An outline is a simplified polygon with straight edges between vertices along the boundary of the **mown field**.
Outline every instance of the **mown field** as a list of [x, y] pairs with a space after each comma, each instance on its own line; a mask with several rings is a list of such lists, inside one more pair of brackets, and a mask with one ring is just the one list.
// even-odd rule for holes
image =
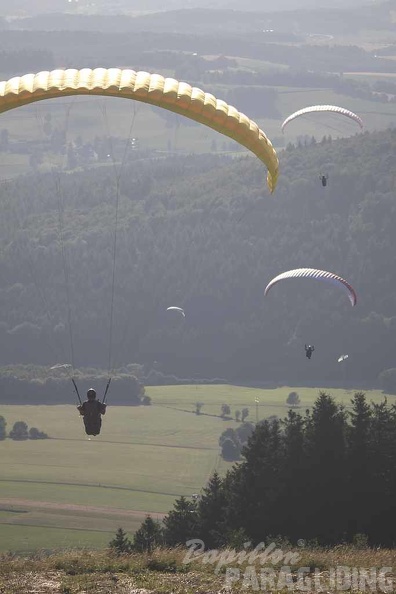
[[[9, 439], [0, 443], [0, 551], [79, 546], [104, 547], [120, 525], [131, 533], [139, 526], [148, 512], [159, 519], [171, 509], [176, 498], [182, 495], [188, 497], [201, 490], [215, 469], [223, 474], [231, 465], [221, 459], [218, 443], [219, 435], [228, 427], [238, 427], [234, 419], [221, 419], [221, 405], [226, 402], [231, 408], [231, 415], [245, 407], [249, 409], [248, 420], [253, 422], [274, 415], [283, 418], [287, 412], [286, 397], [293, 388], [265, 389], [226, 385], [179, 386], [149, 387], [145, 390], [154, 404], [146, 407], [112, 407], [110, 394], [108, 411], [104, 419], [101, 435], [95, 438], [87, 438], [75, 406], [0, 406], [0, 415], [4, 416], [9, 430], [15, 421], [21, 420], [46, 432], [51, 440], [15, 442]], [[318, 388], [297, 388], [301, 401], [301, 412], [312, 406], [318, 394]], [[347, 407], [354, 392], [331, 388], [330, 393]], [[369, 400], [380, 401], [385, 396], [377, 390], [367, 393]], [[196, 402], [203, 403], [202, 414], [195, 415]]]

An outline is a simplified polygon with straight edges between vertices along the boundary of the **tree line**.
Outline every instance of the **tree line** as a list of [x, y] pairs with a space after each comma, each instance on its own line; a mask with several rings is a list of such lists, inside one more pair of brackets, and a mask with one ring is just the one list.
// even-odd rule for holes
[[144, 375], [139, 379], [133, 374], [132, 370], [139, 372], [139, 366], [136, 370], [134, 365], [127, 366], [121, 370], [115, 369], [107, 373], [101, 369], [73, 369], [73, 373], [60, 364], [58, 369], [52, 370], [47, 367], [28, 365], [13, 365], [0, 368], [0, 401], [4, 404], [43, 404], [78, 403], [78, 397], [73, 386], [71, 378], [75, 380], [80, 398], [84, 400], [88, 389], [94, 385], [97, 390], [99, 399], [103, 398], [108, 381], [111, 376], [111, 385], [108, 391], [114, 404], [134, 406], [151, 405], [151, 398], [145, 394]]
[[[32, 52], [32, 58], [26, 57], [26, 64], [31, 63], [36, 52], [49, 52], [47, 62], [63, 68], [104, 67], [113, 67], [118, 64], [135, 69], [171, 68], [175, 70], [188, 61], [187, 81], [196, 81], [196, 65], [200, 63], [193, 54], [200, 56], [216, 55], [255, 59], [288, 66], [293, 69], [340, 73], [345, 71], [352, 72], [395, 72], [394, 60], [383, 57], [379, 60], [374, 53], [354, 45], [292, 44], [283, 42], [296, 39], [289, 31], [279, 31], [279, 38], [257, 33], [257, 18], [253, 24], [254, 30], [251, 35], [236, 35], [224, 30], [196, 32], [174, 32], [171, 24], [168, 30], [140, 29], [139, 25], [133, 35], [125, 31], [114, 33], [89, 30], [90, 17], [82, 18], [86, 25], [82, 30], [66, 30], [67, 17], [62, 15], [62, 29], [52, 31], [49, 21], [45, 27], [43, 16], [37, 18], [37, 30], [2, 31], [3, 52]], [[381, 21], [382, 26], [389, 17], [389, 11]], [[97, 17], [104, 22], [109, 22], [110, 17]], [[321, 27], [323, 32], [324, 15], [320, 15]], [[126, 24], [128, 17], [121, 17], [121, 23]], [[334, 26], [330, 25], [331, 32], [334, 36]], [[207, 16], [213, 20], [210, 10]], [[137, 18], [130, 21], [137, 24]], [[10, 68], [5, 64], [7, 73]], [[69, 17], [75, 23], [77, 19]], [[207, 70], [211, 69], [207, 61]]]
[[29, 439], [35, 440], [40, 439], [47, 439], [48, 435], [35, 427], [31, 427], [29, 428], [27, 423], [23, 421], [16, 421], [11, 429], [8, 434], [6, 429], [7, 425], [6, 419], [0, 415], [0, 440], [2, 441], [6, 439], [7, 437], [15, 441], [23, 441]]
[[354, 393], [349, 411], [336, 402], [329, 393], [320, 392], [312, 410], [302, 414], [290, 409], [286, 418], [261, 421], [255, 428], [242, 452], [242, 462], [232, 467], [222, 479], [216, 472], [200, 493], [191, 498], [179, 497], [161, 524], [147, 519], [135, 535], [134, 546], [139, 550], [148, 550], [156, 544], [170, 546], [184, 545], [190, 539], [201, 539], [206, 549], [218, 549], [224, 547], [242, 548], [243, 543], [250, 542], [253, 547], [260, 543], [279, 539], [294, 544], [300, 539], [312, 544], [331, 545], [342, 542], [365, 542], [373, 546], [394, 546], [394, 531], [392, 521], [396, 491], [396, 406], [388, 404], [386, 400], [379, 404], [368, 403], [363, 392]]

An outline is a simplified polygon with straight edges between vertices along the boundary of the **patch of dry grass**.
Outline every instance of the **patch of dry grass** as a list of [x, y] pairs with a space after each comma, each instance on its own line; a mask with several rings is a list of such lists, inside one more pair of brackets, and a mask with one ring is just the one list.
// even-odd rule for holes
[[[7, 594], [155, 594], [225, 594], [231, 591], [236, 594], [263, 589], [260, 574], [262, 567], [258, 558], [240, 558], [229, 563], [228, 567], [239, 568], [241, 578], [227, 584], [227, 564], [215, 572], [219, 554], [232, 556], [232, 551], [220, 551], [205, 557], [201, 556], [185, 564], [186, 547], [172, 549], [157, 549], [150, 554], [113, 555], [108, 551], [93, 552], [84, 550], [50, 554], [41, 553], [30, 556], [4, 555], [0, 557], [0, 594]], [[311, 568], [308, 577], [313, 577], [315, 572], [326, 592], [332, 592], [330, 569], [341, 566], [353, 568], [375, 568], [394, 567], [396, 563], [396, 550], [363, 548], [341, 545], [329, 549], [311, 548], [289, 550], [295, 557], [288, 561], [284, 556], [276, 563], [267, 562], [263, 564], [278, 575], [284, 562], [289, 562], [291, 581], [288, 591], [301, 591], [298, 581], [298, 569], [302, 567]], [[266, 592], [279, 592], [283, 590], [275, 579], [275, 588], [265, 587]], [[364, 591], [354, 587], [354, 592]], [[316, 590], [312, 579], [312, 591]], [[396, 577], [394, 573], [393, 578], [394, 586]]]

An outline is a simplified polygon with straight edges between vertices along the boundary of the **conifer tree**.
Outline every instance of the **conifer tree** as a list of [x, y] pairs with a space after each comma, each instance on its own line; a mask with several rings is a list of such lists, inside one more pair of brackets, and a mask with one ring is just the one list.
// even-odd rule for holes
[[280, 510], [282, 508], [288, 512], [282, 516], [286, 521], [279, 532], [296, 541], [304, 533], [309, 495], [306, 491], [307, 477], [309, 472], [306, 449], [305, 426], [305, 421], [301, 415], [290, 409], [286, 418], [283, 422], [284, 458], [281, 471], [282, 493], [279, 504]]
[[369, 508], [376, 512], [367, 515], [370, 522], [370, 533], [372, 541], [380, 544], [384, 542], [392, 543], [394, 539], [394, 528], [390, 518], [394, 517], [395, 509], [395, 474], [396, 452], [395, 425], [393, 415], [385, 400], [379, 404], [372, 404], [371, 442], [372, 452], [372, 470], [370, 482], [366, 489], [369, 499]]
[[164, 539], [167, 544], [172, 546], [185, 545], [186, 541], [193, 538], [198, 538], [197, 531], [197, 510], [195, 501], [189, 501], [183, 496], [175, 501], [174, 505], [174, 509], [170, 511], [163, 521], [164, 527]]
[[125, 554], [130, 552], [132, 547], [132, 543], [127, 536], [125, 531], [121, 528], [118, 528], [114, 539], [109, 542], [109, 548], [113, 550], [117, 555]]
[[346, 446], [345, 433], [346, 417], [343, 408], [335, 402], [334, 398], [324, 392], [320, 392], [313, 408], [312, 413], [307, 420], [307, 449], [309, 472], [306, 478], [307, 491], [310, 514], [311, 533], [304, 537], [317, 538], [319, 542], [337, 542], [342, 538], [345, 531], [347, 519], [347, 511], [345, 505], [345, 492], [347, 487], [346, 470]]
[[154, 548], [163, 543], [163, 531], [160, 522], [156, 521], [148, 514], [140, 527], [134, 534], [132, 548], [137, 551], [151, 553]]
[[226, 543], [226, 533], [225, 524], [227, 504], [227, 496], [223, 481], [217, 472], [214, 472], [207, 485], [203, 490], [198, 505], [199, 527], [199, 537], [205, 542], [205, 547], [209, 549], [223, 547]]
[[244, 460], [242, 464], [232, 472], [229, 478], [231, 493], [227, 493], [228, 508], [232, 529], [243, 528], [253, 542], [261, 542], [264, 536], [270, 534], [278, 534], [280, 517], [277, 513], [281, 489], [280, 476], [283, 444], [278, 418], [270, 422], [266, 420], [259, 423], [242, 452]]
[[371, 480], [373, 480], [373, 461], [371, 439], [372, 411], [366, 400], [363, 392], [356, 392], [352, 400], [352, 410], [349, 414], [350, 422], [347, 431], [349, 482], [348, 480], [349, 502], [348, 525], [349, 538], [352, 538], [356, 533], [365, 534], [369, 531], [368, 521], [370, 516], [369, 509], [371, 505], [369, 493]]

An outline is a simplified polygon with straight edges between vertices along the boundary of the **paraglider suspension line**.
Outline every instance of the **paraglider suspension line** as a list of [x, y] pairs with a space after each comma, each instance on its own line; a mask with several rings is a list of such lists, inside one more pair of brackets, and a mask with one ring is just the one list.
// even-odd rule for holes
[[73, 382], [74, 389], [78, 398], [78, 400], [81, 406], [82, 406], [82, 401], [79, 392], [78, 388], [74, 379], [75, 378], [71, 378], [72, 384]]
[[[29, 264], [28, 269], [37, 291], [44, 306], [48, 321], [55, 327], [54, 318], [51, 314], [49, 304], [44, 291], [42, 279], [38, 279], [37, 271], [30, 249], [26, 249], [26, 253]], [[62, 212], [60, 192], [60, 179], [58, 174], [51, 168], [56, 193], [58, 197], [59, 219], [62, 222]], [[56, 341], [52, 341], [51, 338], [44, 337], [44, 339], [51, 351], [57, 350], [60, 356], [60, 360], [66, 359], [64, 346], [60, 347]], [[35, 115], [39, 133], [40, 133], [44, 140], [43, 125], [43, 119], [36, 107]], [[65, 137], [67, 133], [68, 122], [71, 104], [68, 104], [65, 126]], [[69, 366], [66, 367], [68, 376], [71, 380]], [[61, 238], [62, 251], [64, 256], [63, 238]], [[67, 279], [67, 273], [64, 278]], [[63, 236], [63, 229], [61, 234]]]
[[75, 360], [74, 355], [73, 332], [72, 325], [72, 319], [70, 301], [69, 278], [69, 272], [67, 259], [65, 250], [64, 239], [63, 212], [63, 205], [61, 187], [59, 177], [57, 179], [58, 201], [59, 232], [61, 248], [62, 262], [65, 281], [65, 285], [67, 305], [68, 326], [69, 332], [70, 346], [72, 369], [74, 369], [74, 364]]
[[102, 403], [105, 404], [105, 402], [110, 385], [111, 381], [111, 377], [109, 377], [105, 390], [103, 398]]
[[107, 384], [103, 401], [105, 400], [111, 382], [112, 362], [113, 325], [114, 317], [115, 280], [116, 276], [117, 234], [118, 236], [118, 217], [120, 194], [120, 182], [122, 173], [126, 159], [129, 143], [134, 125], [136, 114], [136, 110], [134, 105], [134, 113], [132, 118], [126, 143], [125, 144], [124, 151], [120, 167], [118, 171], [115, 162], [112, 138], [109, 131], [106, 108], [103, 104], [102, 112], [105, 120], [108, 138], [109, 138], [112, 163], [116, 178], [116, 190], [115, 209], [114, 230], [113, 253], [112, 278], [111, 291], [110, 319], [109, 326], [109, 348], [108, 363], [109, 379]]

